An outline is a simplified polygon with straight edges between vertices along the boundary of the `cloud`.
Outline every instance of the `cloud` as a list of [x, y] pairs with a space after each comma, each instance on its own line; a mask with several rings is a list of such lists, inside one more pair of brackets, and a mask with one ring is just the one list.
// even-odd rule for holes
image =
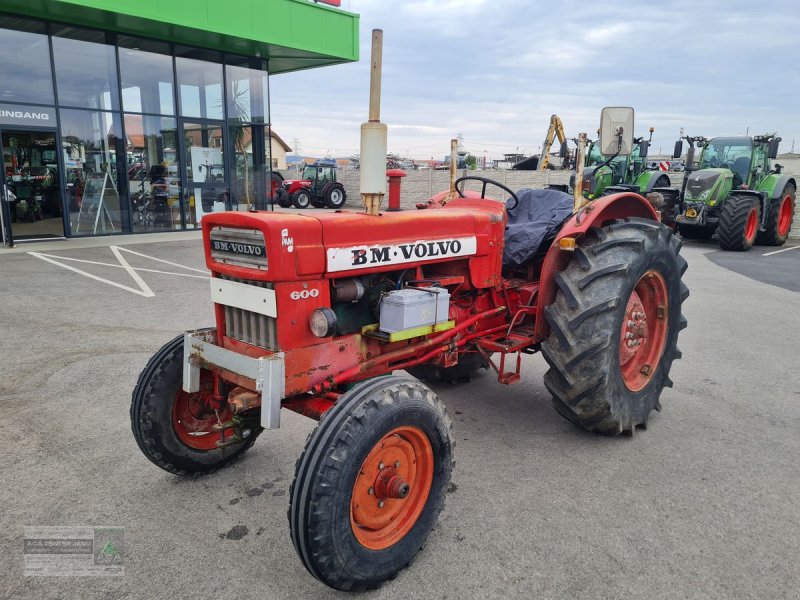
[[361, 62], [277, 77], [271, 79], [272, 122], [281, 136], [288, 140], [299, 139], [304, 153], [349, 155], [358, 151], [359, 124], [367, 118], [369, 32], [374, 26], [384, 29], [382, 120], [389, 125], [389, 150], [422, 158], [447, 154], [450, 138], [463, 133], [466, 149], [495, 156], [521, 149], [537, 152], [552, 113], [560, 115], [570, 136], [582, 131], [592, 134], [597, 128], [603, 105], [634, 105], [639, 133], [654, 125], [654, 150], [670, 148], [681, 127], [694, 134], [717, 135], [778, 131], [785, 141], [780, 150], [788, 151], [793, 137], [800, 138], [796, 106], [800, 91], [796, 44], [800, 13], [792, 0], [775, 0], [766, 11], [761, 5], [739, 1], [667, 1], [642, 3], [614, 0], [591, 4], [574, 0], [552, 3], [539, 0], [416, 0], [401, 1], [344, 0], [344, 7], [361, 14]]

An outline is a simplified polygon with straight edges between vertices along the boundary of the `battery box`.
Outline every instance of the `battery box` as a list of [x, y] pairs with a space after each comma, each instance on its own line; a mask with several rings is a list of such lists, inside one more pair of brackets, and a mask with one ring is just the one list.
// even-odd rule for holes
[[448, 320], [450, 295], [446, 288], [436, 287], [410, 288], [388, 292], [382, 297], [380, 307], [380, 331], [392, 333], [423, 326], [431, 326]]

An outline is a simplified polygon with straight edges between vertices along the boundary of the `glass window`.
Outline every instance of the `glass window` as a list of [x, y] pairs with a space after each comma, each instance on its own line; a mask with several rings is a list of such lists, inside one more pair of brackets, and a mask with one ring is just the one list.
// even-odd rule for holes
[[138, 43], [132, 38], [121, 38], [119, 52], [120, 74], [122, 86], [122, 95], [123, 109], [127, 112], [140, 112], [170, 115], [174, 115], [174, 101], [172, 57], [166, 54], [144, 51], [145, 46]]
[[104, 44], [104, 36], [102, 32], [87, 31], [65, 27], [58, 31], [53, 38], [53, 48], [59, 104], [65, 106], [111, 110], [119, 110], [118, 87], [115, 52], [114, 46]]
[[216, 119], [224, 119], [222, 89], [223, 73], [221, 64], [191, 58], [179, 57], [176, 61], [180, 102], [180, 114], [185, 117]]
[[50, 55], [47, 36], [43, 32], [43, 26], [25, 19], [10, 18], [0, 18], [0, 90], [0, 101], [9, 103], [24, 102], [54, 104], [54, 99]]
[[126, 163], [132, 207], [132, 227], [134, 232], [179, 228], [181, 224], [180, 209], [181, 189], [177, 145], [176, 122], [175, 118], [146, 115], [126, 114], [124, 118], [126, 139]]
[[126, 208], [120, 200], [119, 185], [120, 179], [117, 161], [123, 150], [119, 118], [118, 114], [108, 112], [62, 109], [60, 113], [62, 142], [66, 172], [66, 183], [71, 186], [75, 195], [75, 203], [70, 205], [70, 218], [72, 234], [77, 236], [94, 235], [105, 233], [120, 233], [126, 220], [124, 213]]
[[269, 81], [268, 74], [262, 74], [263, 96], [263, 114], [265, 123], [269, 123], [270, 119], [269, 118], [270, 113], [269, 100]]
[[226, 68], [227, 94], [227, 108], [229, 120], [244, 122], [252, 122], [263, 123], [265, 115], [264, 110], [264, 95], [263, 84], [264, 74], [261, 70], [250, 68], [245, 65], [234, 65], [228, 64]]
[[186, 212], [186, 223], [197, 227], [204, 214], [226, 210], [229, 204], [224, 163], [223, 129], [221, 125], [183, 122], [183, 138], [186, 146], [185, 171], [190, 188], [190, 196]]

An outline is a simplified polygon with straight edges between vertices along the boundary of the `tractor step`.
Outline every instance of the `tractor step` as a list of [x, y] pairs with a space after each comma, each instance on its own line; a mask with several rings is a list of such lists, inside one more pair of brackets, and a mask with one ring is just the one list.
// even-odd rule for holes
[[[531, 347], [535, 345], [535, 333], [533, 327], [524, 326], [515, 328], [509, 332], [477, 340], [477, 347], [488, 363], [498, 375], [498, 380], [504, 384], [512, 384], [520, 379], [521, 353], [532, 354]], [[516, 363], [513, 371], [506, 371], [506, 359], [509, 354], [516, 354]], [[491, 356], [492, 352], [500, 355], [499, 364], [495, 363]]]

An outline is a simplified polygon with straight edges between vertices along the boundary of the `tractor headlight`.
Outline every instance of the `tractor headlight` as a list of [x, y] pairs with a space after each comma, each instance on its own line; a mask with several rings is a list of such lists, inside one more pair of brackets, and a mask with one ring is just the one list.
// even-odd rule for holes
[[705, 190], [699, 195], [698, 199], [701, 200], [705, 200], [710, 195], [711, 191], [712, 190]]
[[310, 329], [314, 335], [321, 338], [328, 337], [334, 334], [336, 327], [336, 314], [329, 308], [321, 308], [313, 311], [309, 318]]

